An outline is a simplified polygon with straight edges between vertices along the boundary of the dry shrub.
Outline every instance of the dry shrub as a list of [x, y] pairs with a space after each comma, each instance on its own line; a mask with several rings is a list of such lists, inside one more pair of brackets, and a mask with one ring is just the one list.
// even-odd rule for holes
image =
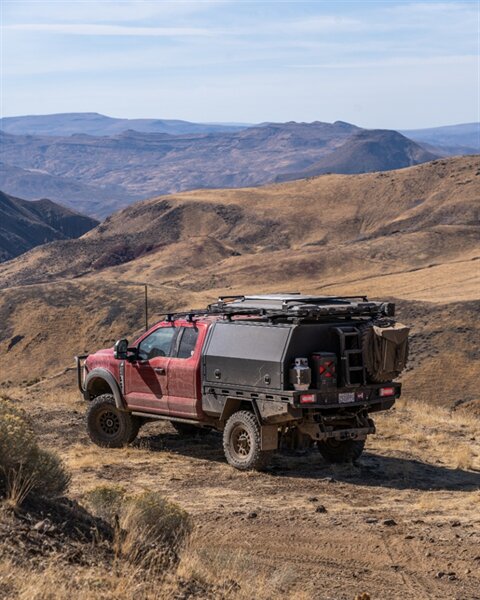
[[84, 495], [84, 500], [92, 512], [97, 516], [114, 525], [122, 511], [126, 493], [124, 488], [120, 486], [110, 486], [102, 485], [94, 488]]
[[178, 563], [180, 552], [184, 547], [192, 530], [192, 523], [189, 515], [177, 505], [164, 499], [154, 492], [148, 491], [132, 496], [127, 496], [124, 488], [120, 486], [99, 486], [84, 494], [84, 500], [95, 515], [102, 518], [115, 527], [117, 533], [116, 550], [118, 556], [125, 558], [137, 565], [156, 571], [171, 567]]
[[155, 571], [160, 571], [177, 564], [179, 559], [179, 553], [185, 545], [192, 530], [192, 523], [188, 514], [177, 505], [159, 497], [155, 492], [147, 492], [125, 499], [120, 523], [123, 534], [120, 541], [119, 552], [135, 563], [141, 563]]
[[68, 486], [70, 478], [66, 472], [59, 458], [54, 454], [39, 447], [34, 432], [27, 422], [23, 413], [6, 400], [0, 398], [0, 495], [5, 497], [15, 504], [21, 504], [28, 495], [34, 493], [44, 497], [56, 497], [64, 493]]

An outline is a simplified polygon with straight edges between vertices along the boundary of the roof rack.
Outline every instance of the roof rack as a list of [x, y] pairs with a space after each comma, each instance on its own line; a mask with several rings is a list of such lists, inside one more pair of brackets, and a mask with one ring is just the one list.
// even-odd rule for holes
[[184, 318], [188, 321], [209, 316], [222, 316], [227, 320], [256, 317], [261, 320], [276, 321], [300, 321], [325, 319], [333, 316], [338, 317], [352, 317], [395, 316], [395, 307], [394, 303], [368, 301], [367, 296], [307, 296], [295, 293], [280, 294], [249, 296], [221, 296], [218, 301], [209, 305], [203, 309], [167, 314], [165, 320], [170, 321], [180, 318]]

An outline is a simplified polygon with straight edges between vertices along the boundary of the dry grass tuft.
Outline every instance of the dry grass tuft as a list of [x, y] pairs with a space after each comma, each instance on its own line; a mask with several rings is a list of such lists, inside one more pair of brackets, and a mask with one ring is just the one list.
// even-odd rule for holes
[[456, 448], [452, 450], [452, 459], [454, 462], [456, 467], [460, 469], [472, 469], [474, 466], [474, 462], [475, 456], [473, 450], [469, 447], [465, 445], [461, 445]]

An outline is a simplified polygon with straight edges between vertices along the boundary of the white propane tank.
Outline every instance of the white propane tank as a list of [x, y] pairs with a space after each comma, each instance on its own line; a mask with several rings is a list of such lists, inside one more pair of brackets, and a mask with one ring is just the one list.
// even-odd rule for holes
[[295, 358], [294, 363], [290, 370], [290, 382], [293, 386], [295, 390], [308, 390], [310, 386], [311, 382], [311, 370], [308, 364], [308, 358]]

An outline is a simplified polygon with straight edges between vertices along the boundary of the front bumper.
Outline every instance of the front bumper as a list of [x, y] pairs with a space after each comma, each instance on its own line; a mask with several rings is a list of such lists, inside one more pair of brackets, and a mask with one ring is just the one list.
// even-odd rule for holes
[[83, 355], [77, 355], [73, 358], [75, 358], [77, 378], [77, 384], [80, 391], [85, 398], [85, 393], [84, 382], [86, 373], [85, 360], [89, 355], [85, 354]]

